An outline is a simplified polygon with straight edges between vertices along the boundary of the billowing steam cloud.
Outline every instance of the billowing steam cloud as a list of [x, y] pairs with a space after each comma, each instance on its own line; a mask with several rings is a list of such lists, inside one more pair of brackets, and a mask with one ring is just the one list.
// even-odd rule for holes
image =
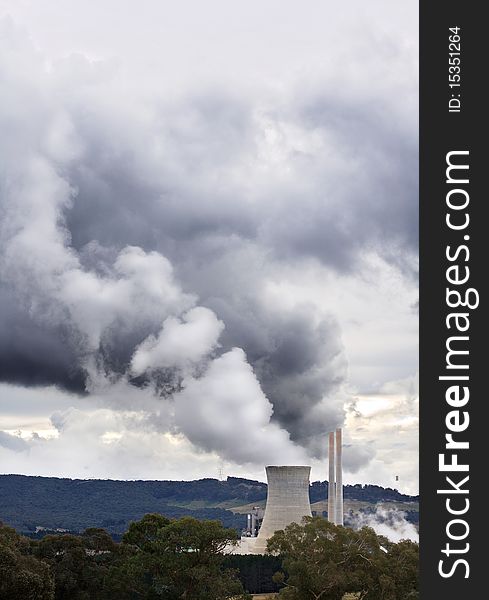
[[[363, 251], [375, 249], [386, 260], [407, 270], [405, 256], [415, 255], [417, 218], [412, 177], [405, 163], [416, 167], [416, 140], [406, 136], [396, 103], [369, 96], [360, 110], [344, 86], [341, 99], [319, 87], [302, 96], [294, 91], [271, 104], [265, 96], [246, 100], [224, 88], [190, 93], [176, 102], [156, 100], [134, 103], [124, 98], [111, 65], [73, 56], [57, 64], [49, 63], [7, 20], [1, 24], [0, 77], [3, 92], [0, 104], [1, 284], [0, 376], [3, 381], [28, 385], [55, 385], [77, 393], [104, 394], [114, 407], [112, 386], [135, 387], [153, 395], [160, 429], [185, 436], [198, 447], [241, 463], [303, 458], [306, 450], [317, 457], [324, 451], [318, 437], [342, 422], [346, 365], [340, 329], [334, 317], [307, 303], [274, 303], [268, 287], [281, 281], [288, 269], [310, 264], [349, 274], [361, 265]], [[236, 430], [248, 432], [247, 447], [236, 448]], [[351, 141], [352, 123], [358, 135]]]
[[213, 349], [217, 346], [219, 337], [224, 327], [223, 323], [217, 319], [215, 314], [211, 310], [201, 307], [195, 307], [183, 315], [181, 320], [169, 316], [164, 322], [161, 330], [157, 336], [150, 335], [137, 347], [131, 361], [131, 369], [137, 376], [149, 371], [154, 371], [160, 369], [176, 367], [183, 367], [197, 363], [210, 354]]
[[235, 348], [213, 361], [210, 367], [203, 377], [184, 382], [184, 390], [176, 395], [175, 405], [176, 421], [186, 436], [208, 450], [216, 450], [240, 464], [248, 462], [259, 463], [265, 455], [270, 463], [283, 462], [299, 462], [304, 459], [305, 453], [291, 447], [287, 433], [274, 423], [270, 423], [273, 408], [263, 393], [257, 380], [242, 350]]
[[349, 523], [356, 528], [360, 528], [365, 526], [370, 527], [379, 535], [385, 536], [391, 541], [396, 543], [404, 539], [409, 539], [416, 542], [419, 542], [419, 535], [415, 525], [407, 520], [405, 512], [397, 509], [388, 509], [379, 505], [373, 513], [361, 512], [349, 517]]

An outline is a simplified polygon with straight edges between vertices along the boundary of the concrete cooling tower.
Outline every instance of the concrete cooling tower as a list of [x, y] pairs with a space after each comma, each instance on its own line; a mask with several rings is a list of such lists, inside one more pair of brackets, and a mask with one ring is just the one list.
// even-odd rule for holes
[[266, 471], [268, 483], [267, 502], [262, 524], [253, 546], [252, 552], [258, 554], [265, 553], [267, 541], [277, 530], [281, 530], [293, 522], [300, 524], [304, 516], [312, 516], [309, 498], [309, 481], [311, 466], [267, 466]]

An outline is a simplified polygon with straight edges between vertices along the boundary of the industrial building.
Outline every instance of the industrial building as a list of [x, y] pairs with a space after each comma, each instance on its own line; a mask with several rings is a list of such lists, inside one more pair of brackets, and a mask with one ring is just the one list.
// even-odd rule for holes
[[[300, 524], [304, 516], [312, 516], [309, 495], [310, 474], [311, 466], [266, 466], [266, 472], [268, 484], [266, 507], [264, 512], [258, 507], [254, 507], [252, 511], [247, 518], [247, 528], [235, 552], [242, 554], [265, 554], [268, 539], [273, 535], [275, 531], [282, 530], [293, 522]], [[340, 428], [329, 434], [329, 445], [328, 520], [338, 525], [343, 525], [342, 447], [342, 432]]]

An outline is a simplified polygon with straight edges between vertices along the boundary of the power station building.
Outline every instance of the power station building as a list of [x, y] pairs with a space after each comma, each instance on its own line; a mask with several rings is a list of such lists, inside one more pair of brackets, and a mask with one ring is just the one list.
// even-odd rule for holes
[[[254, 507], [253, 511], [248, 516], [246, 535], [242, 536], [240, 543], [235, 552], [242, 554], [265, 554], [268, 539], [273, 535], [275, 531], [282, 530], [293, 522], [300, 524], [304, 516], [312, 516], [309, 495], [310, 474], [311, 466], [267, 466], [266, 470], [268, 485], [266, 505], [264, 515], [259, 507]], [[329, 471], [328, 494], [328, 519], [338, 525], [343, 525], [342, 447], [342, 433], [340, 428], [329, 434]]]
[[267, 466], [266, 470], [268, 483], [267, 500], [264, 517], [252, 553], [261, 554], [265, 552], [268, 539], [277, 531], [283, 529], [292, 522], [301, 523], [303, 516], [312, 516], [309, 498], [309, 488], [310, 466]]

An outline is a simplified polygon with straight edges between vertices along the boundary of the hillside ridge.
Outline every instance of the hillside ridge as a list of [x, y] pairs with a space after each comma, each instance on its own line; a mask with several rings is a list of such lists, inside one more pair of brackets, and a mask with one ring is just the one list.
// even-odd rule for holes
[[[218, 519], [227, 527], [232, 527], [239, 531], [246, 525], [246, 517], [242, 507], [258, 504], [264, 505], [268, 486], [264, 482], [231, 476], [224, 480], [205, 478], [191, 481], [151, 480], [76, 479], [9, 474], [0, 476], [0, 520], [27, 535], [40, 535], [47, 530], [61, 529], [78, 532], [88, 527], [103, 527], [116, 536], [125, 530], [130, 522], [139, 519], [146, 513], [158, 512], [172, 518], [189, 515], [199, 519]], [[357, 510], [367, 510], [378, 503], [387, 502], [410, 513], [412, 519], [416, 522], [418, 496], [405, 495], [396, 490], [379, 486], [358, 484], [344, 486], [345, 502], [350, 500]], [[328, 483], [324, 482], [312, 482], [310, 489], [310, 500], [313, 508], [322, 511], [327, 494]]]

